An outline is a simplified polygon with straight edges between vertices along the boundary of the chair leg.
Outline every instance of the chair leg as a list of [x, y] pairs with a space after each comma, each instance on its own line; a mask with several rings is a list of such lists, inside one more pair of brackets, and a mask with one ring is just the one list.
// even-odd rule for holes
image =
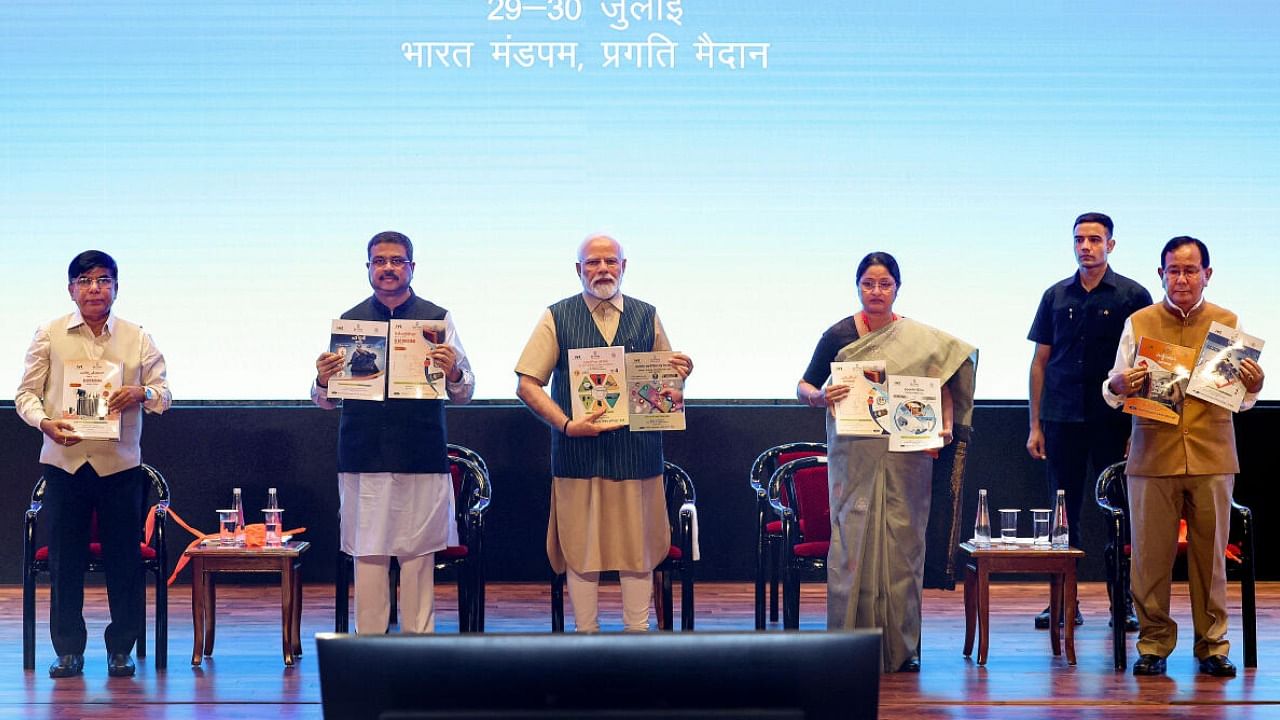
[[139, 628], [136, 643], [136, 653], [139, 660], [145, 659], [147, 653], [147, 634], [146, 607], [145, 602], [146, 600], [145, 573], [142, 578], [141, 589], [137, 597], [136, 602], [139, 607], [137, 616], [139, 620]]
[[767, 542], [769, 550], [768, 554], [770, 581], [769, 621], [776, 623], [779, 619], [779, 590], [780, 568], [782, 561], [782, 544], [777, 538], [769, 538]]
[[35, 639], [36, 629], [35, 606], [35, 580], [34, 573], [29, 566], [24, 568], [23, 587], [23, 666], [24, 670], [35, 670]]
[[477, 556], [474, 572], [472, 601], [473, 605], [472, 614], [473, 627], [475, 632], [484, 632], [485, 616], [485, 578], [480, 558]]
[[168, 631], [168, 602], [167, 579], [163, 562], [155, 571], [156, 603], [155, 658], [155, 669], [160, 670], [167, 669]]
[[349, 604], [350, 600], [349, 595], [350, 574], [352, 570], [352, 558], [345, 553], [338, 551], [335, 578], [335, 618], [334, 633], [349, 633], [349, 617], [350, 611]]
[[1250, 668], [1257, 668], [1257, 631], [1255, 574], [1252, 552], [1252, 548], [1248, 548], [1250, 554], [1246, 556], [1242, 570], [1243, 575], [1241, 583], [1243, 633], [1244, 641], [1245, 667]]
[[564, 584], [567, 577], [563, 574], [556, 574], [552, 581], [551, 588], [551, 618], [552, 632], [559, 633], [564, 633]]
[[762, 530], [758, 533], [756, 545], [756, 560], [754, 594], [755, 630], [762, 630], [766, 629], [765, 610], [765, 594], [766, 578], [768, 570], [768, 562], [767, 557], [768, 545], [766, 536]]
[[794, 570], [790, 567], [790, 563], [787, 563], [783, 570], [783, 630], [799, 630], [799, 579]]
[[397, 559], [393, 557], [391, 560], [388, 580], [389, 584], [389, 594], [390, 604], [388, 620], [388, 632], [390, 631], [390, 627], [398, 623], [398, 592], [400, 585], [400, 567]]
[[665, 571], [655, 571], [655, 579], [660, 577], [661, 587], [662, 603], [660, 623], [660, 629], [668, 631], [672, 631], [674, 627], [674, 613], [672, 603], [673, 597], [671, 571], [666, 569]]
[[695, 610], [693, 569], [692, 564], [688, 563], [681, 568], [682, 607], [681, 611], [682, 631], [692, 631], [694, 627]]

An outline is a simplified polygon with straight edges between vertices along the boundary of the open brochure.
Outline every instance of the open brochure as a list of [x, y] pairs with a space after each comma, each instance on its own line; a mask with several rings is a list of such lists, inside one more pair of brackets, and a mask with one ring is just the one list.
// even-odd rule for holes
[[603, 409], [603, 415], [594, 422], [608, 426], [630, 426], [631, 431], [685, 430], [683, 392], [683, 382], [669, 363], [672, 352], [626, 353], [624, 346], [572, 349], [568, 351], [570, 397], [573, 420], [580, 420]]
[[429, 355], [437, 345], [445, 344], [445, 320], [390, 320], [390, 368], [389, 397], [399, 399], [442, 399], [446, 397], [446, 379], [445, 374]]
[[941, 393], [941, 381], [937, 378], [890, 375], [887, 383], [890, 413], [888, 417], [891, 425], [888, 451], [893, 452], [908, 452], [943, 448], [944, 442], [941, 433], [943, 425]]
[[1197, 359], [1187, 389], [1187, 394], [1238, 413], [1246, 392], [1240, 378], [1241, 361], [1247, 358], [1258, 361], [1265, 341], [1215, 321], [1211, 326]]
[[64, 384], [59, 419], [70, 422], [76, 435], [85, 440], [120, 440], [120, 416], [118, 412], [108, 413], [109, 397], [122, 387], [122, 367], [118, 364], [103, 360], [75, 360], [64, 363]]
[[388, 323], [380, 321], [348, 320], [338, 319], [331, 322], [330, 352], [337, 354], [343, 359], [342, 368], [328, 382], [327, 397], [331, 399], [349, 399], [382, 401], [385, 397], [388, 345], [387, 341]]
[[1176, 424], [1180, 421], [1186, 391], [1196, 353], [1193, 349], [1142, 336], [1139, 340], [1135, 367], [1144, 367], [1148, 372], [1142, 385], [1135, 394], [1124, 399], [1123, 412], [1165, 423]]
[[884, 361], [831, 362], [831, 383], [837, 385], [847, 385], [851, 391], [846, 397], [835, 404], [834, 411], [837, 435], [864, 436], [879, 436], [889, 434], [891, 427], [889, 415], [889, 397], [887, 389], [887, 377]]

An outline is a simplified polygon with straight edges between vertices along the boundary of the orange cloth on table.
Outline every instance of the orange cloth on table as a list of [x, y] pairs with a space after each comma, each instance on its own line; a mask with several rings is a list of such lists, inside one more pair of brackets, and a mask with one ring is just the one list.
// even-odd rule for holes
[[[219, 537], [217, 533], [209, 534], [197, 530], [184, 521], [173, 509], [169, 508], [167, 513], [174, 521], [193, 535], [195, 539], [187, 546], [186, 550], [194, 549], [207, 539]], [[245, 526], [245, 543], [247, 548], [260, 548], [265, 547], [265, 524], [258, 523]], [[146, 516], [143, 544], [150, 544], [154, 531], [156, 506], [153, 506]], [[185, 553], [179, 560], [168, 580], [167, 584], [173, 584], [180, 572], [187, 564], [190, 558]], [[306, 531], [306, 527], [302, 527], [283, 531], [282, 535], [299, 535]]]

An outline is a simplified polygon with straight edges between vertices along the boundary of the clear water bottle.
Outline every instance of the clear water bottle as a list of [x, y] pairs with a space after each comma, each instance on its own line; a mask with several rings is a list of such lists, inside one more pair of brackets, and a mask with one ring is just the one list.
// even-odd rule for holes
[[977, 513], [974, 526], [974, 542], [977, 547], [990, 547], [991, 543], [991, 526], [986, 489], [980, 489], [979, 493]]
[[282, 522], [281, 518], [282, 512], [278, 500], [277, 489], [273, 487], [268, 489], [268, 501], [267, 506], [264, 510], [265, 538], [265, 546], [271, 548], [277, 548], [282, 546], [281, 528]]
[[1051, 530], [1051, 546], [1055, 549], [1069, 549], [1069, 531], [1065, 491], [1059, 488], [1056, 495]]
[[236, 513], [235, 541], [237, 547], [245, 547], [245, 516], [241, 488], [238, 487], [233, 489], [233, 507]]

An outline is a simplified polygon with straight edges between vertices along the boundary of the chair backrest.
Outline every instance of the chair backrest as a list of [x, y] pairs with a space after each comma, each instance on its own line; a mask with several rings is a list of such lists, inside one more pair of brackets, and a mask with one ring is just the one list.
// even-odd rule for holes
[[[170, 503], [170, 491], [167, 482], [161, 473], [153, 467], [145, 463], [140, 466], [140, 470], [146, 478], [148, 486], [148, 492], [144, 493], [142, 503], [142, 515], [145, 519], [147, 512], [152, 505], [157, 505], [166, 510]], [[33, 511], [37, 512], [41, 509], [47, 486], [46, 478], [42, 475], [35, 484], [32, 491], [29, 512]], [[99, 542], [98, 522], [96, 512], [91, 515], [89, 539], [90, 543]]]
[[1107, 467], [1099, 474], [1095, 486], [1095, 501], [1099, 508], [1108, 513], [1113, 509], [1123, 511], [1127, 515], [1129, 508], [1125, 470], [1126, 461], [1119, 461]]
[[468, 527], [468, 514], [484, 514], [490, 505], [492, 488], [487, 468], [482, 458], [476, 453], [465, 447], [450, 444], [448, 449], [450, 464], [450, 472], [454, 491], [456, 519], [461, 541], [465, 544]]
[[[749, 479], [751, 487], [761, 496], [767, 495], [767, 486], [770, 479], [779, 467], [788, 462], [804, 457], [827, 455], [826, 443], [805, 441], [786, 443], [765, 450], [754, 461]], [[782, 501], [784, 505], [790, 505], [790, 495], [784, 491]]]
[[664, 462], [664, 490], [669, 517], [674, 534], [678, 525], [679, 512], [682, 505], [689, 503], [696, 506], [696, 490], [688, 473], [679, 466], [670, 462]]
[[[790, 507], [799, 521], [804, 542], [830, 541], [830, 511], [826, 455], [802, 457], [781, 465], [770, 480], [768, 486], [768, 495], [771, 505], [776, 501], [775, 512], [779, 506]], [[790, 506], [783, 504], [783, 498], [787, 496], [796, 498], [796, 502]]]

